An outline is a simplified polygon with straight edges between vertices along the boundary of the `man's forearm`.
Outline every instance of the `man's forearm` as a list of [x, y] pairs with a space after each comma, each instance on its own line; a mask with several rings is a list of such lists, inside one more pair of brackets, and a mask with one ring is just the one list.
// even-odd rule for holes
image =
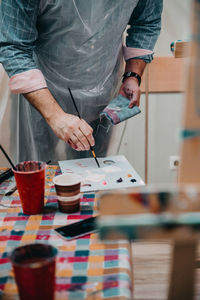
[[94, 146], [93, 130], [90, 125], [83, 120], [78, 117], [68, 113], [64, 112], [47, 88], [43, 88], [39, 90], [24, 94], [24, 96], [40, 113], [44, 117], [46, 121], [57, 136], [59, 138], [66, 142], [68, 142], [73, 149], [77, 150], [81, 150], [85, 151], [90, 149], [90, 146]]
[[125, 72], [134, 72], [140, 75], [141, 76], [142, 76], [146, 65], [146, 62], [144, 60], [138, 59], [131, 59], [127, 61], [125, 67]]
[[29, 102], [32, 105], [37, 109], [46, 120], [49, 123], [55, 116], [59, 114], [63, 114], [64, 112], [57, 102], [56, 101], [50, 92], [47, 88], [43, 88], [43, 89], [38, 90], [28, 93], [24, 94], [24, 96]]

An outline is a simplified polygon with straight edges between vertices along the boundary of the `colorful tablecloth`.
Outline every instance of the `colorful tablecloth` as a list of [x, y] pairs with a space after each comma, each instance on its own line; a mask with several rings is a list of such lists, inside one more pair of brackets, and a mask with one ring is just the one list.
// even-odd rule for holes
[[112, 242], [112, 241], [104, 243], [98, 240], [98, 234], [92, 234], [69, 242], [62, 239], [54, 232], [53, 228], [62, 225], [68, 224], [98, 214], [97, 207], [97, 200], [94, 194], [84, 194], [81, 200], [81, 212], [72, 214], [66, 214], [59, 212], [56, 198], [55, 189], [52, 183], [52, 178], [60, 172], [57, 166], [48, 166], [46, 173], [45, 202], [45, 209], [43, 215], [34, 215], [30, 216], [23, 214], [17, 190], [12, 196], [3, 196], [9, 187], [14, 184], [14, 177], [4, 182], [0, 185], [0, 286], [0, 299], [18, 299], [18, 294], [9, 257], [10, 252], [16, 247], [22, 245], [37, 242], [48, 243], [54, 246], [59, 250], [58, 253], [56, 267], [56, 291], [55, 300], [78, 299], [130, 299], [132, 290], [131, 271], [131, 265], [129, 253], [129, 246], [126, 241]]

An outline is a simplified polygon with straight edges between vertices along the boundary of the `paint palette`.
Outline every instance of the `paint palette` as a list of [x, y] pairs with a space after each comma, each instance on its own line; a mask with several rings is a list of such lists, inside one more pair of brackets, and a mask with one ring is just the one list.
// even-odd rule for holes
[[119, 189], [123, 188], [140, 186], [145, 185], [143, 181], [128, 161], [123, 155], [117, 156], [111, 156], [103, 158], [97, 158], [101, 168], [98, 168], [94, 159], [95, 158], [88, 158], [71, 160], [59, 161], [59, 165], [61, 169], [62, 173], [75, 173], [81, 175], [83, 179], [81, 187], [81, 192], [90, 192], [100, 190]]

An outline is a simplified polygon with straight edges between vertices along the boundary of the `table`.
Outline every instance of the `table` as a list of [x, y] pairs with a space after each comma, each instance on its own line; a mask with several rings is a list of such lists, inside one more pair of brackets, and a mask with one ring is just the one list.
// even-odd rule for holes
[[58, 248], [58, 254], [56, 264], [56, 287], [55, 300], [78, 299], [130, 299], [132, 296], [132, 264], [129, 253], [129, 244], [125, 240], [104, 242], [99, 241], [97, 233], [86, 236], [69, 242], [64, 240], [54, 233], [53, 228], [61, 225], [68, 224], [98, 214], [97, 206], [98, 200], [94, 193], [83, 194], [81, 200], [81, 211], [73, 214], [67, 214], [59, 212], [55, 190], [51, 180], [55, 175], [59, 174], [60, 170], [58, 166], [48, 166], [46, 172], [45, 199], [45, 209], [43, 214], [30, 216], [23, 214], [17, 190], [12, 196], [4, 196], [4, 194], [14, 183], [14, 178], [4, 181], [0, 186], [0, 291], [0, 299], [18, 300], [19, 298], [9, 257], [10, 252], [16, 247], [22, 245], [37, 242], [48, 243]]

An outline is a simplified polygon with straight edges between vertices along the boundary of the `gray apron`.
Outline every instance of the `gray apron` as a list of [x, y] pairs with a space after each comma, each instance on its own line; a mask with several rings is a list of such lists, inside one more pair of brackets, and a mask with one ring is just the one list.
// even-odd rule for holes
[[[34, 52], [34, 57], [47, 82], [48, 88], [65, 112], [77, 115], [67, 89], [71, 88], [73, 94], [81, 116], [94, 128], [94, 135], [96, 143], [95, 149], [98, 156], [104, 156], [106, 153], [110, 132], [106, 123], [99, 126], [99, 114], [109, 102], [117, 93], [124, 67], [122, 56], [122, 36], [125, 29], [138, 0], [60, 0], [41, 0], [37, 24], [38, 32], [38, 38]], [[12, 105], [11, 136], [13, 155], [15, 161], [31, 160], [33, 159], [59, 161], [57, 160], [91, 156], [90, 151], [78, 152], [71, 149], [68, 144], [58, 139], [40, 114], [21, 96], [13, 95]]]

